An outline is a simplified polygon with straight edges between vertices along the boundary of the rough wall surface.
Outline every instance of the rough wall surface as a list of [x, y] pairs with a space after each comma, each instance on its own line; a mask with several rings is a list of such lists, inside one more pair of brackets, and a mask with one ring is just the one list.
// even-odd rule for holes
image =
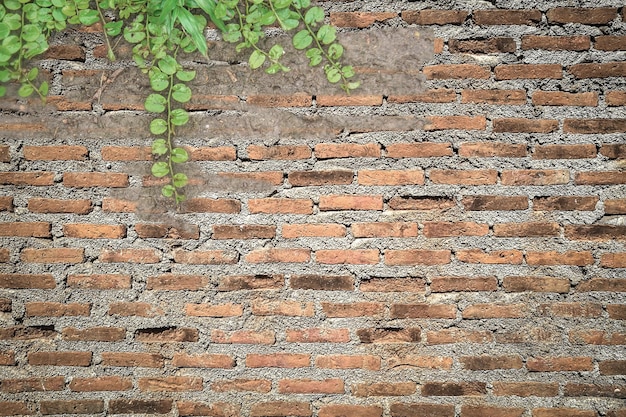
[[140, 109], [147, 85], [125, 62], [107, 63], [97, 35], [81, 32], [64, 33], [41, 66], [48, 68], [54, 95], [47, 107], [3, 99], [0, 126], [0, 415], [137, 414], [183, 416], [423, 416], [626, 417], [626, 165], [626, 9], [620, 1], [498, 1], [322, 2], [335, 26], [388, 41], [387, 50], [407, 48], [411, 33], [420, 32], [422, 64], [390, 52], [384, 62], [364, 60], [358, 71], [366, 86], [349, 98], [315, 83], [305, 86], [249, 74], [218, 42], [211, 43], [218, 65], [198, 67], [192, 123], [178, 134], [192, 153], [191, 175], [196, 182], [183, 213], [164, 212], [150, 186], [147, 117]]

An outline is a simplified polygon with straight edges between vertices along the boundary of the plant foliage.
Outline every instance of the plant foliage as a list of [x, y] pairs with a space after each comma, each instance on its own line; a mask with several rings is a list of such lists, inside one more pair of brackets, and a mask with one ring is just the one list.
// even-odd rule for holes
[[[311, 5], [309, 0], [99, 0], [95, 2], [88, 0], [4, 0], [0, 6], [0, 98], [6, 94], [6, 86], [13, 81], [19, 83], [18, 95], [24, 98], [36, 93], [44, 101], [49, 89], [47, 81], [37, 82], [39, 71], [37, 67], [28, 67], [27, 62], [46, 51], [49, 46], [47, 41], [53, 32], [65, 29], [67, 25], [92, 25], [102, 22], [109, 58], [115, 60], [110, 38], [121, 37], [133, 45], [133, 61], [148, 76], [153, 93], [149, 94], [144, 103], [146, 111], [156, 115], [150, 124], [150, 131], [156, 138], [151, 145], [155, 161], [150, 170], [155, 177], [163, 179], [162, 195], [175, 200], [177, 207], [185, 200], [183, 189], [190, 181], [178, 166], [190, 159], [186, 149], [174, 146], [175, 129], [188, 123], [189, 115], [183, 105], [192, 99], [192, 90], [185, 84], [195, 79], [195, 71], [183, 68], [178, 59], [184, 53], [198, 52], [207, 57], [208, 51], [204, 32], [210, 20], [221, 32], [224, 40], [234, 44], [237, 51], [247, 50], [251, 51], [247, 64], [253, 69], [263, 68], [268, 75], [290, 70], [280, 61], [285, 52], [283, 45], [275, 44], [265, 51], [260, 45], [267, 27], [278, 26], [285, 31], [294, 33], [291, 41], [295, 49], [304, 51], [311, 67], [322, 66], [329, 83], [337, 83], [347, 93], [359, 86], [359, 82], [351, 81], [355, 74], [351, 66], [342, 64], [343, 48], [337, 41], [335, 28], [324, 23], [325, 13], [320, 7]], [[111, 20], [104, 16], [115, 16]]]

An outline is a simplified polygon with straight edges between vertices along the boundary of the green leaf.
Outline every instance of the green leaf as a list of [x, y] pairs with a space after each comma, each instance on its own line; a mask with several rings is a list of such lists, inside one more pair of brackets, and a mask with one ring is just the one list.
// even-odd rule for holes
[[21, 38], [27, 42], [32, 42], [36, 40], [41, 34], [41, 30], [39, 26], [31, 24], [27, 24], [22, 27]]
[[249, 64], [251, 69], [256, 69], [262, 66], [265, 61], [266, 57], [263, 53], [257, 50], [254, 50], [249, 59]]
[[189, 181], [187, 176], [183, 173], [176, 173], [172, 178], [172, 182], [175, 188], [181, 188], [188, 184]]
[[296, 49], [301, 50], [306, 48], [310, 46], [313, 41], [313, 38], [307, 30], [302, 30], [295, 34], [292, 40], [293, 45]]
[[71, 5], [65, 5], [61, 10], [64, 15], [68, 17], [71, 17], [76, 15], [76, 8]]
[[163, 185], [161, 192], [164, 197], [170, 198], [174, 195], [175, 191], [175, 187], [173, 185], [169, 184], [168, 184], [164, 186]]
[[49, 89], [49, 85], [47, 81], [43, 81], [39, 88], [39, 94], [44, 97], [48, 95]]
[[52, 0], [51, 3], [56, 7], [62, 8], [63, 7], [67, 4], [67, 1], [65, 0]]
[[150, 129], [151, 133], [155, 135], [159, 135], [164, 133], [166, 132], [168, 127], [167, 124], [166, 120], [159, 118], [152, 120], [150, 124]]
[[21, 97], [25, 98], [29, 96], [35, 91], [32, 85], [28, 84], [22, 84], [18, 91], [18, 95]]
[[152, 67], [148, 73], [150, 84], [153, 90], [158, 91], [162, 91], [169, 87], [169, 77], [156, 67]]
[[21, 26], [21, 16], [17, 14], [8, 14], [4, 17], [3, 22], [8, 25], [11, 30], [16, 30], [20, 28]]
[[144, 104], [145, 110], [154, 113], [161, 113], [165, 111], [167, 103], [167, 99], [163, 96], [159, 94], [150, 94], [146, 99]]
[[310, 0], [293, 0], [293, 4], [296, 9], [300, 9], [307, 8], [310, 6]]
[[183, 84], [179, 83], [180, 84], [175, 84], [172, 88], [172, 98], [178, 102], [183, 103], [188, 102], [191, 98], [192, 94], [191, 89], [187, 86]]
[[106, 23], [104, 27], [105, 27], [107, 35], [113, 37], [118, 36], [121, 32], [123, 25], [124, 21], [113, 21]]
[[337, 68], [329, 66], [325, 68], [325, 72], [328, 80], [331, 83], [336, 83], [341, 80], [341, 74]]
[[174, 109], [170, 114], [170, 120], [173, 125], [177, 126], [181, 126], [185, 124], [189, 121], [189, 113], [183, 109]]
[[168, 151], [167, 143], [165, 139], [157, 139], [153, 141], [152, 146], [152, 154], [160, 156], [165, 155]]
[[2, 86], [0, 86], [0, 97], [4, 97], [6, 94], [6, 87]]
[[170, 173], [168, 164], [165, 162], [160, 161], [153, 164], [151, 168], [152, 175], [158, 178], [161, 178], [166, 176]]
[[333, 27], [329, 25], [325, 25], [321, 26], [317, 33], [317, 39], [322, 43], [326, 45], [327, 45], [335, 41], [336, 37], [336, 29]]
[[87, 26], [90, 26], [96, 23], [100, 20], [97, 10], [85, 9], [87, 10], [83, 10], [79, 11], [78, 15], [80, 23]]
[[0, 22], [3, 19], [6, 14], [6, 9], [1, 3], [0, 5]]
[[290, 18], [281, 21], [282, 23], [281, 27], [285, 30], [288, 31], [292, 30], [298, 27], [300, 23], [301, 22], [297, 19]]
[[328, 49], [328, 53], [331, 59], [336, 60], [338, 60], [343, 54], [344, 50], [343, 46], [337, 43], [334, 43], [330, 45]]
[[26, 77], [28, 81], [32, 81], [35, 80], [39, 73], [39, 69], [37, 67], [33, 67], [28, 73]]
[[343, 66], [341, 69], [341, 71], [342, 75], [346, 78], [350, 78], [354, 76], [355, 74], [354, 70], [352, 66]]
[[5, 22], [0, 22], [0, 39], [4, 39], [5, 38], [10, 34], [11, 30], [8, 24], [4, 23]]
[[318, 65], [321, 63], [323, 59], [321, 50], [316, 48], [312, 48], [312, 49], [307, 50], [306, 55], [309, 59], [309, 65], [313, 67]]
[[269, 26], [273, 24], [276, 20], [276, 18], [275, 14], [271, 11], [268, 11], [261, 15], [259, 22], [262, 26]]
[[175, 198], [176, 204], [180, 204], [186, 200], [186, 196], [184, 195], [179, 194], [175, 196]]
[[185, 31], [192, 39], [199, 52], [204, 56], [207, 57], [208, 51], [207, 43], [203, 33], [204, 25], [201, 25], [187, 9], [183, 7], [178, 7], [178, 19]]
[[226, 31], [225, 26], [223, 20], [217, 18], [215, 14], [215, 7], [216, 5], [214, 0], [195, 0], [195, 3], [209, 16], [211, 20], [221, 31]]
[[7, 9], [12, 10], [19, 10], [21, 6], [18, 0], [4, 0], [4, 5]]
[[277, 60], [281, 58], [284, 54], [285, 53], [283, 47], [280, 45], [276, 44], [269, 50], [269, 54], [270, 58], [276, 61]]
[[358, 88], [360, 85], [361, 84], [360, 81], [356, 81], [358, 82], [351, 82], [346, 85], [346, 86], [349, 90], [353, 90]]
[[279, 9], [283, 9], [289, 7], [291, 4], [292, 0], [271, 0], [271, 2], [274, 8]]
[[130, 31], [127, 27], [124, 33], [124, 39], [130, 43], [138, 43], [142, 41], [146, 38], [146, 36], [145, 32], [141, 31]]
[[182, 148], [173, 148], [171, 154], [171, 158], [172, 162], [177, 163], [183, 163], [189, 160], [189, 156], [186, 150]]
[[196, 74], [196, 71], [188, 71], [180, 70], [176, 72], [176, 78], [180, 80], [180, 81], [187, 82], [191, 81], [195, 78]]
[[266, 73], [271, 74], [275, 74], [279, 72], [283, 68], [280, 64], [276, 63], [275, 63], [271, 65], [265, 70]]
[[67, 19], [60, 8], [54, 8], [52, 11], [52, 15], [55, 21], [56, 21], [55, 28], [59, 27], [60, 26], [64, 28]]
[[325, 16], [323, 9], [320, 7], [316, 6], [309, 9], [306, 13], [304, 17], [305, 24], [306, 23], [310, 25], [315, 23], [319, 23], [323, 21]]
[[174, 58], [168, 55], [158, 61], [158, 66], [160, 70], [164, 73], [168, 75], [172, 75], [175, 74], [178, 68], [178, 64]]

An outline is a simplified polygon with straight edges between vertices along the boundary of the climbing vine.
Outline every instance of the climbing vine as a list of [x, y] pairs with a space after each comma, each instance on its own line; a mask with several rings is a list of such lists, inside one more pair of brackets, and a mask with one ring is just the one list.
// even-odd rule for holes
[[116, 60], [112, 40], [120, 36], [133, 45], [132, 54], [134, 62], [147, 75], [153, 92], [145, 99], [145, 110], [156, 115], [150, 123], [150, 131], [155, 137], [152, 143], [153, 164], [151, 170], [153, 176], [163, 179], [162, 195], [173, 199], [178, 207], [185, 199], [184, 188], [190, 180], [178, 167], [190, 158], [185, 149], [174, 144], [175, 130], [189, 121], [189, 115], [183, 106], [192, 98], [192, 90], [185, 84], [195, 79], [195, 71], [183, 68], [179, 59], [182, 54], [197, 52], [208, 58], [208, 49], [204, 32], [210, 21], [220, 30], [224, 40], [235, 45], [236, 52], [251, 51], [247, 64], [253, 69], [263, 68], [268, 75], [290, 71], [281, 61], [286, 49], [277, 42], [267, 50], [260, 47], [266, 28], [277, 25], [285, 31], [294, 33], [291, 40], [294, 48], [304, 51], [311, 67], [322, 66], [328, 82], [338, 85], [347, 93], [359, 86], [359, 81], [352, 81], [355, 74], [351, 66], [342, 64], [343, 47], [337, 40], [335, 28], [325, 23], [324, 9], [311, 5], [310, 0], [102, 0], [95, 2], [88, 0], [4, 0], [0, 6], [0, 97], [6, 95], [9, 83], [19, 83], [18, 95], [23, 98], [36, 94], [44, 101], [49, 89], [47, 81], [37, 82], [39, 71], [37, 67], [29, 67], [28, 62], [49, 49], [48, 40], [53, 32], [65, 29], [67, 25], [81, 24], [89, 26], [101, 22], [110, 60]]

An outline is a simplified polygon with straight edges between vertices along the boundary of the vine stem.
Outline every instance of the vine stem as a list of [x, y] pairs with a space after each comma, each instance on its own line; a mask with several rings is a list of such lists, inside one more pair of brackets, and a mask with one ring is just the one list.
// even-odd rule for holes
[[[175, 172], [174, 171], [174, 167], [172, 159], [173, 146], [173, 142], [174, 128], [171, 119], [171, 110], [172, 95], [174, 83], [174, 74], [169, 76], [169, 85], [167, 101], [167, 140], [168, 154], [167, 161], [170, 175], [170, 179], [173, 186]], [[174, 186], [174, 197], [176, 204], [177, 211], [180, 211], [180, 206], [182, 196], [179, 195], [177, 187]]]
[[103, 33], [107, 47], [107, 56], [109, 60], [114, 61], [116, 60], [116, 57], [113, 51], [108, 35], [107, 35], [105, 26], [107, 22], [106, 21], [98, 2], [97, 0], [95, 3], [101, 21], [103, 25]]

